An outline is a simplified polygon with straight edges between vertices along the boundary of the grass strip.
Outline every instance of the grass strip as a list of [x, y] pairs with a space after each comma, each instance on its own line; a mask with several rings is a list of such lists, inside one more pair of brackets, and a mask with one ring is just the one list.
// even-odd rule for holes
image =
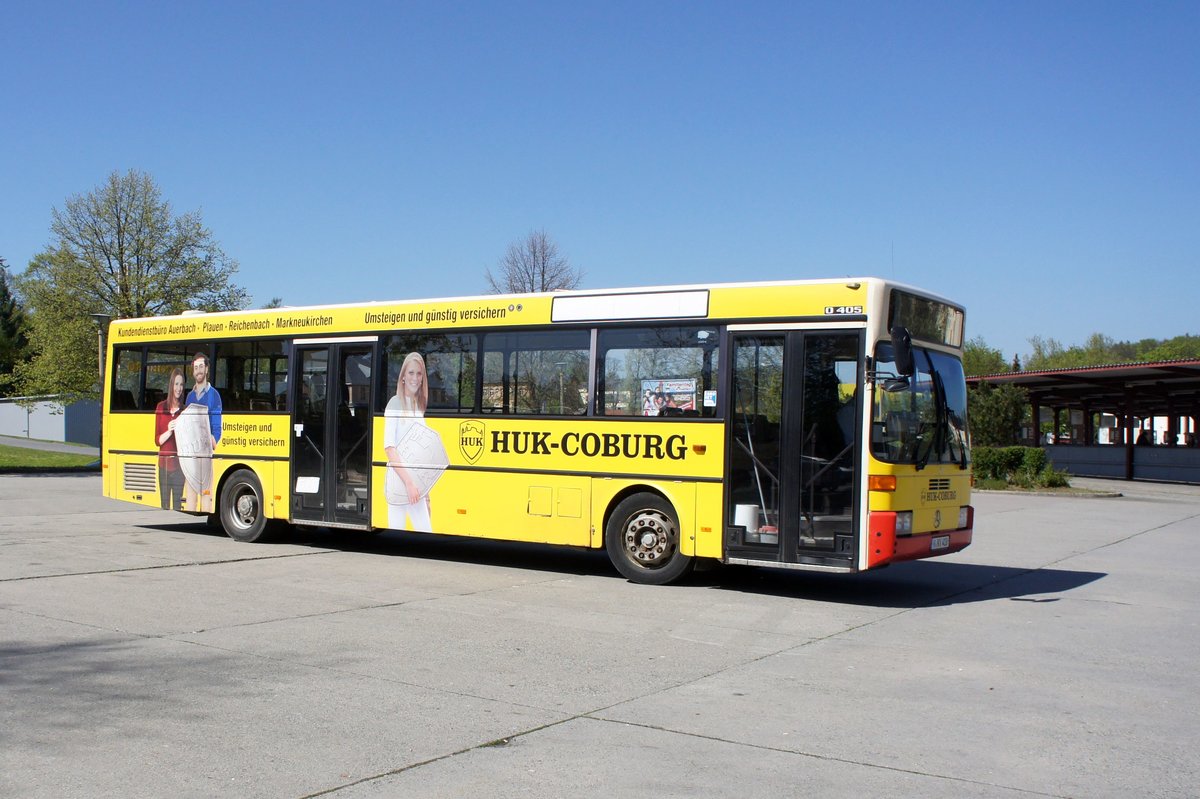
[[48, 451], [4, 445], [0, 445], [0, 469], [8, 471], [34, 471], [52, 469], [75, 469], [85, 467], [95, 463], [98, 459], [95, 455], [87, 453], [80, 454]]

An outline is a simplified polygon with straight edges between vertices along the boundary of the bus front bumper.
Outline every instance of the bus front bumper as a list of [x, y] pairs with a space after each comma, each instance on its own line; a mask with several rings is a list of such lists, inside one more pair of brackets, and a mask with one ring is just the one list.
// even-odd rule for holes
[[960, 529], [903, 535], [896, 535], [896, 512], [870, 512], [869, 536], [866, 568], [871, 569], [891, 563], [939, 556], [959, 551], [971, 544], [973, 531], [973, 508], [968, 508], [967, 526]]

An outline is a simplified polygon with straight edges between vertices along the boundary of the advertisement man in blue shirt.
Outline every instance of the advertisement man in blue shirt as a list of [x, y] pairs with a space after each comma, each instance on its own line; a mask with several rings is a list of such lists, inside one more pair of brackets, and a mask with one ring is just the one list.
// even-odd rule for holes
[[197, 353], [193, 359], [192, 367], [195, 385], [188, 395], [185, 405], [201, 404], [207, 407], [213, 449], [221, 437], [221, 427], [222, 401], [219, 394], [208, 381], [209, 361], [207, 354]]
[[[214, 450], [221, 437], [222, 400], [218, 392], [209, 382], [209, 358], [205, 353], [197, 352], [193, 359], [192, 366], [195, 385], [187, 396], [185, 405], [199, 404], [207, 407], [211, 441]], [[185, 489], [185, 501], [186, 507], [206, 512], [213, 512], [213, 498], [210, 492], [206, 492], [200, 497], [189, 484]]]

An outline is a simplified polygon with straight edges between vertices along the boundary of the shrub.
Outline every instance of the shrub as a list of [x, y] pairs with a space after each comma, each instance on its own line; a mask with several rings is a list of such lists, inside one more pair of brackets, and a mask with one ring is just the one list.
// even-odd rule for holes
[[1056, 470], [1048, 466], [1044, 470], [1040, 475], [1043, 487], [1052, 488], [1069, 487], [1069, 476], [1068, 472]]
[[974, 474], [977, 480], [988, 480], [1007, 479], [1003, 476], [997, 474], [999, 462], [999, 449], [992, 447], [978, 446], [971, 449], [971, 457]]
[[1019, 447], [975, 447], [972, 451], [972, 460], [977, 478], [1009, 481], [1012, 474], [1020, 470], [1023, 462], [1025, 448]]
[[977, 478], [975, 488], [982, 490], [1005, 490], [1008, 486], [1007, 481], [990, 478]]
[[1040, 475], [1047, 467], [1047, 459], [1045, 450], [1039, 447], [1026, 447], [1017, 449], [1022, 449], [1020, 471], [1031, 476]]

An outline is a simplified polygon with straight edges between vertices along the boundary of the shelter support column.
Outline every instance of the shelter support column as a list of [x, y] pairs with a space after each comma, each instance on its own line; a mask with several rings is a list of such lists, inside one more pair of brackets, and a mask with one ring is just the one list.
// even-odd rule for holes
[[1132, 412], [1132, 399], [1130, 392], [1126, 390], [1122, 411], [1123, 419], [1123, 426], [1125, 433], [1125, 480], [1133, 480], [1135, 444], [1136, 436], [1134, 430], [1134, 418]]

